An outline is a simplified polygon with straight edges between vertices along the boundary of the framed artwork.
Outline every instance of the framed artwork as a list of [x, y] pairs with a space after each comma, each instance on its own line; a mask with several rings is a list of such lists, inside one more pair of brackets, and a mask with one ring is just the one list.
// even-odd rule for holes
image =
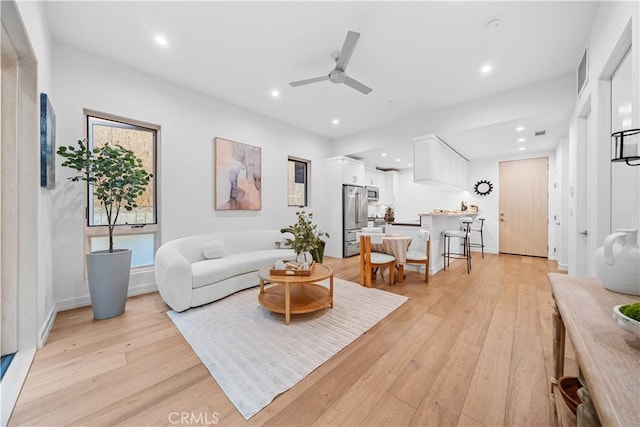
[[40, 93], [40, 121], [40, 186], [49, 189], [55, 188], [55, 114], [51, 105], [49, 98], [45, 93]]
[[215, 191], [214, 198], [215, 210], [261, 210], [261, 148], [254, 146], [216, 137], [214, 141], [214, 166], [215, 170], [214, 177], [214, 187]]

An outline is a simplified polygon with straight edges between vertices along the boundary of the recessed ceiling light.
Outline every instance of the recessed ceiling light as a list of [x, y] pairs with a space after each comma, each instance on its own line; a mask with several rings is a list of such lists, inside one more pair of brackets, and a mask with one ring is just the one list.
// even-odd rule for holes
[[526, 141], [526, 139], [524, 138], [520, 138], [516, 141], [521, 143]]
[[168, 45], [168, 41], [166, 37], [163, 35], [159, 34], [155, 36], [155, 39], [156, 43], [162, 46], [166, 46]]
[[274, 88], [271, 92], [271, 96], [274, 98], [278, 98], [280, 95], [280, 94], [279, 90], [275, 89]]
[[480, 70], [482, 74], [487, 74], [492, 71], [493, 67], [491, 64], [485, 64]]
[[520, 132], [524, 130], [524, 127], [522, 126], [518, 126], [515, 130], [518, 132]]
[[525, 149], [525, 147], [521, 147], [520, 146], [519, 151], [524, 151]]
[[383, 157], [387, 156], [387, 153], [381, 153], [382, 158]]
[[396, 162], [400, 162], [402, 160], [400, 158], [396, 158]]
[[339, 119], [336, 118], [332, 120], [332, 122], [334, 125], [338, 125], [340, 123]]
[[410, 167], [414, 165], [412, 163], [408, 163], [408, 164], [406, 165]]

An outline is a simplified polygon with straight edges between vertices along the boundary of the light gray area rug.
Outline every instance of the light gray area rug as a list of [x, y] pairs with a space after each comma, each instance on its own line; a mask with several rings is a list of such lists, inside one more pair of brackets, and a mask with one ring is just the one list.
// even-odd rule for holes
[[363, 287], [358, 284], [335, 278], [334, 283], [334, 307], [310, 314], [292, 315], [290, 325], [285, 325], [283, 315], [272, 313], [259, 306], [257, 299], [259, 289], [254, 288], [239, 292], [216, 302], [181, 313], [169, 311], [169, 316], [229, 398], [247, 420], [265, 407], [277, 396], [290, 388], [405, 302], [407, 297], [376, 289]]

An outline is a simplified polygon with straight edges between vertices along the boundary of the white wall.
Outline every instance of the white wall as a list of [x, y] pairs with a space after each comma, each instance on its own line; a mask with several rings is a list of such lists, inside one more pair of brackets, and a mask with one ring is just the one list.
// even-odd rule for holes
[[459, 209], [462, 200], [468, 201], [470, 196], [468, 192], [444, 190], [436, 186], [428, 184], [413, 182], [413, 169], [406, 169], [399, 172], [399, 191], [395, 208], [395, 217], [397, 221], [408, 220], [419, 220], [419, 214], [429, 213], [434, 209], [446, 209], [455, 210]]
[[[330, 156], [330, 142], [318, 136], [304, 132], [151, 76], [135, 71], [66, 45], [55, 44], [54, 69], [55, 105], [58, 126], [57, 137], [58, 146], [72, 144], [84, 137], [83, 108], [161, 125], [160, 188], [161, 204], [160, 217], [163, 242], [186, 235], [215, 231], [269, 228], [278, 229], [294, 222], [296, 208], [287, 207], [286, 191], [287, 177], [287, 159], [289, 155], [311, 160], [311, 207], [321, 229], [327, 208], [321, 199], [323, 180], [322, 160]], [[83, 280], [83, 219], [84, 199], [83, 186], [66, 180], [70, 172], [58, 166], [55, 192], [54, 271], [55, 297], [61, 308], [67, 308], [87, 301], [88, 289]], [[262, 147], [262, 211], [216, 211], [213, 207], [213, 138], [217, 136]]]

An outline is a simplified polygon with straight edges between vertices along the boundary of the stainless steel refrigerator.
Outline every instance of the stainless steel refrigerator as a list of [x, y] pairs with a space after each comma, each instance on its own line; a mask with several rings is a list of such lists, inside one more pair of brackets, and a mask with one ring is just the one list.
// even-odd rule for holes
[[366, 227], [367, 223], [368, 206], [367, 193], [364, 187], [353, 186], [349, 185], [343, 185], [343, 257], [347, 257], [359, 254], [360, 249], [359, 240], [356, 235], [362, 227]]

